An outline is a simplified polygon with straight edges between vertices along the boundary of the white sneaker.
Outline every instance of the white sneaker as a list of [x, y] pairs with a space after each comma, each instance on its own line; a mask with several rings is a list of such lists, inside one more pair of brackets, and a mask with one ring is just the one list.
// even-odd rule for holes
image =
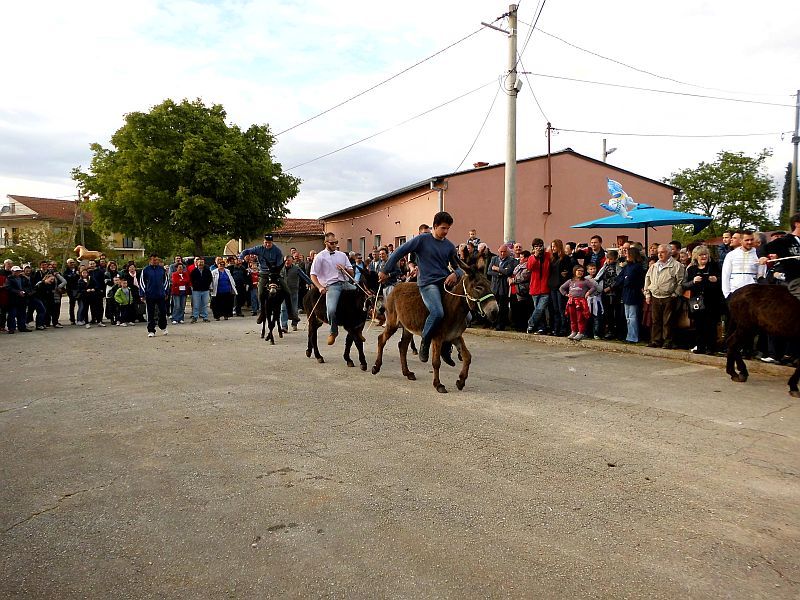
[[101, 327], [106, 327], [106, 324], [102, 322], [101, 321], [98, 325]]
[[127, 327], [127, 323], [121, 323], [120, 326], [125, 327]]
[[578, 332], [571, 332], [567, 337], [567, 339], [574, 340], [577, 334], [577, 333]]
[[155, 333], [153, 332], [148, 332], [148, 337], [155, 337]]
[[75, 325], [82, 326], [86, 324], [84, 321], [76, 321]]
[[173, 320], [170, 322], [174, 325], [178, 324], [179, 323], [175, 320]]
[[587, 336], [583, 335], [585, 334], [579, 333], [573, 338], [575, 341], [579, 341], [585, 338]]
[[117, 322], [116, 325], [117, 326], [121, 326], [121, 323]]
[[778, 362], [777, 360], [769, 356], [765, 356], [765, 357], [760, 358], [761, 362], [768, 363], [774, 363]]
[[163, 335], [168, 335], [168, 330], [165, 328], [163, 331]]
[[91, 327], [91, 325], [87, 323], [85, 326], [86, 329], [90, 329]]

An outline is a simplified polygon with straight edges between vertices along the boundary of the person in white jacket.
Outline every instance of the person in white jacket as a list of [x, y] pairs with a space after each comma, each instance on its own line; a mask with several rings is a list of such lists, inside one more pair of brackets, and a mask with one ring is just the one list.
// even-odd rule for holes
[[754, 237], [753, 232], [748, 231], [741, 233], [741, 245], [729, 251], [725, 257], [722, 269], [721, 281], [723, 294], [725, 298], [738, 289], [747, 285], [757, 283], [757, 279], [765, 274], [767, 258], [758, 258], [754, 245]]
[[212, 299], [211, 306], [214, 318], [218, 321], [222, 316], [226, 321], [233, 315], [234, 299], [237, 293], [235, 282], [230, 272], [225, 267], [224, 263], [221, 263], [216, 270], [212, 271], [212, 283], [210, 291]]

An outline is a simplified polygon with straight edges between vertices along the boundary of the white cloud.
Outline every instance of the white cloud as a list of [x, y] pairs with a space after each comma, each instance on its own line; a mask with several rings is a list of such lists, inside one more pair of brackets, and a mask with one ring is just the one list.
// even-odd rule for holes
[[[145, 110], [167, 98], [197, 98], [225, 105], [231, 120], [243, 125], [268, 122], [276, 133], [399, 71], [507, 11], [507, 1], [467, 0], [456, 4], [415, 1], [383, 6], [360, 0], [336, 2], [234, 1], [207, 2], [142, 0], [136, 3], [82, 2], [13, 3], [5, 7], [0, 32], [0, 53], [15, 57], [0, 64], [4, 84], [0, 109], [0, 193], [70, 195], [69, 167], [88, 163], [90, 142], [106, 143], [128, 111]], [[657, 4], [626, 0], [609, 4], [579, 0], [546, 4], [539, 27], [587, 48], [669, 77], [727, 91], [705, 90], [660, 80], [591, 56], [535, 32], [523, 60], [529, 71], [655, 88], [792, 103], [797, 82], [786, 79], [800, 67], [800, 44], [796, 35], [800, 14], [789, 0], [764, 2], [756, 6], [742, 1]], [[490, 86], [442, 109], [347, 150], [297, 169], [295, 174], [303, 179], [300, 196], [292, 203], [293, 216], [316, 216], [456, 167], [473, 140], [496, 91]], [[288, 168], [386, 128], [494, 79], [506, 68], [506, 37], [489, 29], [364, 97], [279, 137], [275, 157]], [[790, 131], [794, 123], [794, 109], [679, 97], [533, 77], [529, 80], [554, 127], [612, 132], [710, 134]], [[654, 178], [711, 159], [722, 149], [754, 153], [766, 146], [776, 150], [769, 170], [781, 179], [792, 152], [788, 136], [700, 139], [636, 137], [561, 132], [553, 138], [553, 149], [568, 147], [599, 158], [603, 136], [618, 149], [609, 162]], [[527, 80], [518, 104], [518, 157], [545, 152], [544, 120], [533, 101]], [[501, 92], [481, 137], [465, 163], [504, 160], [506, 98]], [[521, 2], [520, 19], [531, 22], [535, 3]], [[527, 25], [520, 24], [520, 49], [527, 35]]]

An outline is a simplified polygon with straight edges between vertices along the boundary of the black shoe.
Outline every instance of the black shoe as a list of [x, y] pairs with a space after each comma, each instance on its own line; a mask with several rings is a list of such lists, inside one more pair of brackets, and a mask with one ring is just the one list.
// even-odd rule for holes
[[675, 349], [675, 348], [674, 344], [670, 343], [664, 343], [662, 347], [664, 349]]
[[425, 363], [428, 362], [430, 346], [430, 341], [423, 340], [420, 345], [419, 352], [418, 356], [421, 362]]
[[662, 345], [655, 342], [651, 342], [647, 344], [647, 347], [652, 348], [658, 348]]
[[192, 317], [190, 321], [190, 323], [197, 323], [197, 318], [193, 317]]
[[22, 333], [25, 332], [31, 332], [32, 330], [28, 328], [18, 328], [18, 330], [17, 331]]

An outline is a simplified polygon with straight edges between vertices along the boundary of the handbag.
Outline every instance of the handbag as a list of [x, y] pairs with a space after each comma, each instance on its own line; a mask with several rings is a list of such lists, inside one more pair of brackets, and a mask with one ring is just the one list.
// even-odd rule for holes
[[705, 310], [704, 298], [701, 294], [697, 296], [694, 296], [689, 299], [689, 310], [690, 314], [695, 315]]

